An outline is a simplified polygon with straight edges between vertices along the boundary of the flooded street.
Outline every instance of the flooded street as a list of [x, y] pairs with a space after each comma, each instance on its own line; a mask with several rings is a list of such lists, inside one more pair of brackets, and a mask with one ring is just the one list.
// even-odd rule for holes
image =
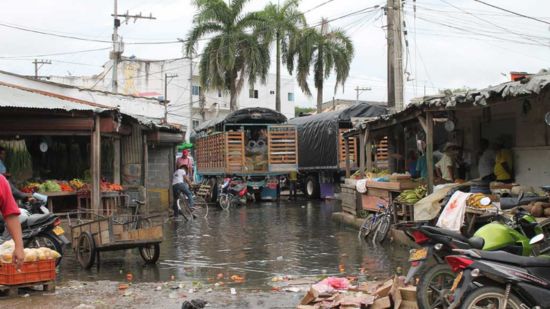
[[[134, 284], [153, 292], [161, 283], [184, 282], [185, 288], [179, 290], [189, 293], [187, 288], [212, 289], [214, 294], [202, 296], [207, 300], [218, 292], [226, 299], [232, 287], [239, 293], [252, 293], [249, 297], [256, 298], [268, 293], [267, 299], [273, 298], [273, 286], [278, 284], [274, 278], [288, 276], [294, 278], [316, 280], [320, 277], [329, 275], [344, 276], [358, 276], [364, 280], [383, 279], [394, 273], [397, 266], [403, 265], [406, 249], [391, 246], [375, 247], [358, 240], [356, 230], [335, 222], [331, 218], [332, 212], [339, 210], [338, 201], [318, 202], [305, 201], [293, 202], [282, 201], [278, 203], [263, 203], [226, 211], [210, 208], [206, 217], [202, 216], [191, 222], [176, 222], [169, 219], [165, 224], [165, 239], [161, 246], [161, 255], [158, 265], [145, 265], [136, 250], [101, 253], [101, 266], [88, 271], [81, 269], [72, 252], [68, 250], [61, 264], [58, 279], [59, 293], [71, 298], [71, 291], [62, 287], [76, 285], [85, 290], [98, 284], [92, 281], [106, 282], [97, 288], [104, 289], [109, 285], [108, 292], [119, 298], [116, 282], [126, 282], [127, 273], [132, 273]], [[282, 307], [295, 306], [302, 293], [283, 293], [284, 297], [275, 297]], [[32, 295], [32, 299], [46, 299], [59, 297]], [[222, 306], [235, 304], [236, 298]], [[142, 304], [135, 304], [131, 307], [139, 308]], [[254, 304], [243, 307], [255, 308]]]

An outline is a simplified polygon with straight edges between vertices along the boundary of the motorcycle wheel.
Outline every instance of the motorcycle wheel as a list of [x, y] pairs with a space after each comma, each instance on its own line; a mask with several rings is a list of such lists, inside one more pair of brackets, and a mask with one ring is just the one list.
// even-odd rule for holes
[[423, 274], [421, 274], [417, 288], [417, 301], [420, 309], [426, 309], [441, 308], [445, 309], [449, 307], [450, 303], [447, 297], [448, 297], [454, 281], [455, 275], [448, 264], [438, 264], [433, 267]]
[[[466, 298], [463, 302], [463, 306], [461, 308], [469, 309], [480, 308], [501, 308], [504, 300], [505, 289], [492, 286], [486, 286], [479, 288], [475, 289], [472, 293], [468, 294]], [[521, 309], [522, 302], [515, 295], [511, 294], [510, 295], [507, 303], [507, 307], [504, 309]]]
[[189, 207], [189, 205], [188, 201], [184, 195], [182, 194], [181, 193], [177, 201], [178, 208], [181, 214], [186, 220], [187, 221], [193, 220], [193, 218], [191, 210]]
[[63, 254], [63, 248], [61, 244], [52, 236], [48, 234], [44, 233], [40, 233], [30, 239], [26, 242], [25, 247], [30, 248], [36, 248], [45, 247], [58, 252], [61, 256], [56, 262], [56, 266], [60, 264]]
[[545, 237], [545, 239], [539, 246], [539, 254], [547, 254], [550, 250], [550, 219], [547, 219], [539, 223], [539, 225], [541, 228]]

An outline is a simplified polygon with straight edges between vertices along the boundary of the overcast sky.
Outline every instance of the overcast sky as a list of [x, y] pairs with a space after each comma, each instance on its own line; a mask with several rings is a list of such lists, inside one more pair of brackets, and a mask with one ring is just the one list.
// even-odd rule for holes
[[[406, 99], [436, 92], [440, 89], [465, 87], [480, 88], [506, 81], [510, 71], [536, 72], [550, 65], [550, 25], [503, 12], [471, 0], [407, 0], [404, 5], [409, 47], [405, 53], [407, 66]], [[107, 41], [111, 39], [113, 0], [84, 1], [80, 0], [3, 0], [0, 12], [0, 23], [54, 33]], [[331, 26], [345, 29], [355, 44], [355, 55], [344, 93], [340, 87], [335, 95], [333, 80], [329, 79], [324, 94], [326, 100], [333, 98], [355, 98], [355, 86], [371, 87], [372, 91], [361, 93], [362, 100], [386, 101], [386, 60], [385, 17], [381, 9], [377, 9], [332, 21]], [[172, 41], [178, 38], [185, 38], [190, 28], [195, 10], [190, 0], [119, 0], [119, 12], [153, 14], [157, 20], [140, 20], [121, 26], [120, 32], [126, 42], [147, 42]], [[0, 69], [23, 74], [34, 74], [33, 56], [94, 49], [109, 48], [111, 44], [52, 37], [0, 26]], [[77, 54], [44, 56], [37, 58], [52, 60], [52, 64], [43, 66], [41, 75], [89, 75], [102, 71], [101, 65], [108, 60], [108, 50], [101, 50]], [[318, 8], [325, 0], [303, 0], [300, 7], [304, 11], [312, 10], [306, 14], [309, 24], [317, 24], [322, 16], [333, 19], [367, 7], [385, 4], [382, 0], [333, 0]], [[550, 1], [530, 0], [485, 0], [490, 3], [550, 22]], [[176, 58], [181, 56], [181, 44], [132, 45], [127, 43], [124, 55], [150, 59]], [[306, 98], [295, 85], [298, 105], [313, 106], [316, 98]], [[247, 8], [251, 10], [261, 9], [269, 0], [251, 0]]]

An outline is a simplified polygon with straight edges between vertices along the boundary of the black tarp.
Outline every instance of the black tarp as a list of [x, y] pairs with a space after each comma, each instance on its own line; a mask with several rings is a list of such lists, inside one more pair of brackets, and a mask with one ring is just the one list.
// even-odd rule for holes
[[214, 127], [218, 131], [222, 131], [223, 125], [244, 123], [247, 124], [275, 124], [287, 122], [286, 116], [274, 110], [266, 108], [260, 108], [254, 107], [252, 108], [244, 108], [233, 112], [224, 117], [215, 118], [207, 121], [198, 126], [194, 131], [198, 133]]
[[341, 110], [303, 117], [293, 118], [287, 123], [297, 125], [299, 145], [298, 149], [299, 153], [299, 169], [334, 169], [338, 168], [338, 133], [340, 128], [352, 128], [351, 118], [360, 117], [376, 117], [389, 113], [386, 107], [378, 105], [371, 105], [366, 103], [351, 106]]

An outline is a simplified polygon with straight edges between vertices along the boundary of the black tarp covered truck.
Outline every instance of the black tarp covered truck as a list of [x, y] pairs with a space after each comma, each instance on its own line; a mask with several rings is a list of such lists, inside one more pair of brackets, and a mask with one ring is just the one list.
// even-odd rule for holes
[[[340, 183], [345, 171], [345, 161], [346, 153], [345, 144], [342, 134], [352, 127], [352, 118], [374, 118], [388, 113], [388, 109], [384, 106], [361, 103], [340, 110], [291, 119], [288, 123], [296, 126], [298, 133], [298, 159], [299, 181], [302, 185], [302, 189], [308, 198], [333, 197], [335, 190], [335, 185]], [[358, 140], [351, 140], [349, 144], [349, 152], [351, 168], [356, 170], [358, 166]]]
[[[267, 199], [277, 198], [278, 184], [278, 176], [284, 175], [297, 170], [298, 151], [297, 146], [297, 134], [295, 125], [287, 124], [287, 119], [283, 114], [267, 108], [244, 108], [231, 113], [227, 116], [207, 121], [196, 128], [193, 137], [195, 148], [195, 163], [199, 174], [210, 183], [211, 188], [217, 188], [217, 186], [224, 177], [241, 176], [247, 181], [249, 189], [255, 193], [256, 198]], [[212, 196], [215, 200], [217, 194], [214, 189]]]

